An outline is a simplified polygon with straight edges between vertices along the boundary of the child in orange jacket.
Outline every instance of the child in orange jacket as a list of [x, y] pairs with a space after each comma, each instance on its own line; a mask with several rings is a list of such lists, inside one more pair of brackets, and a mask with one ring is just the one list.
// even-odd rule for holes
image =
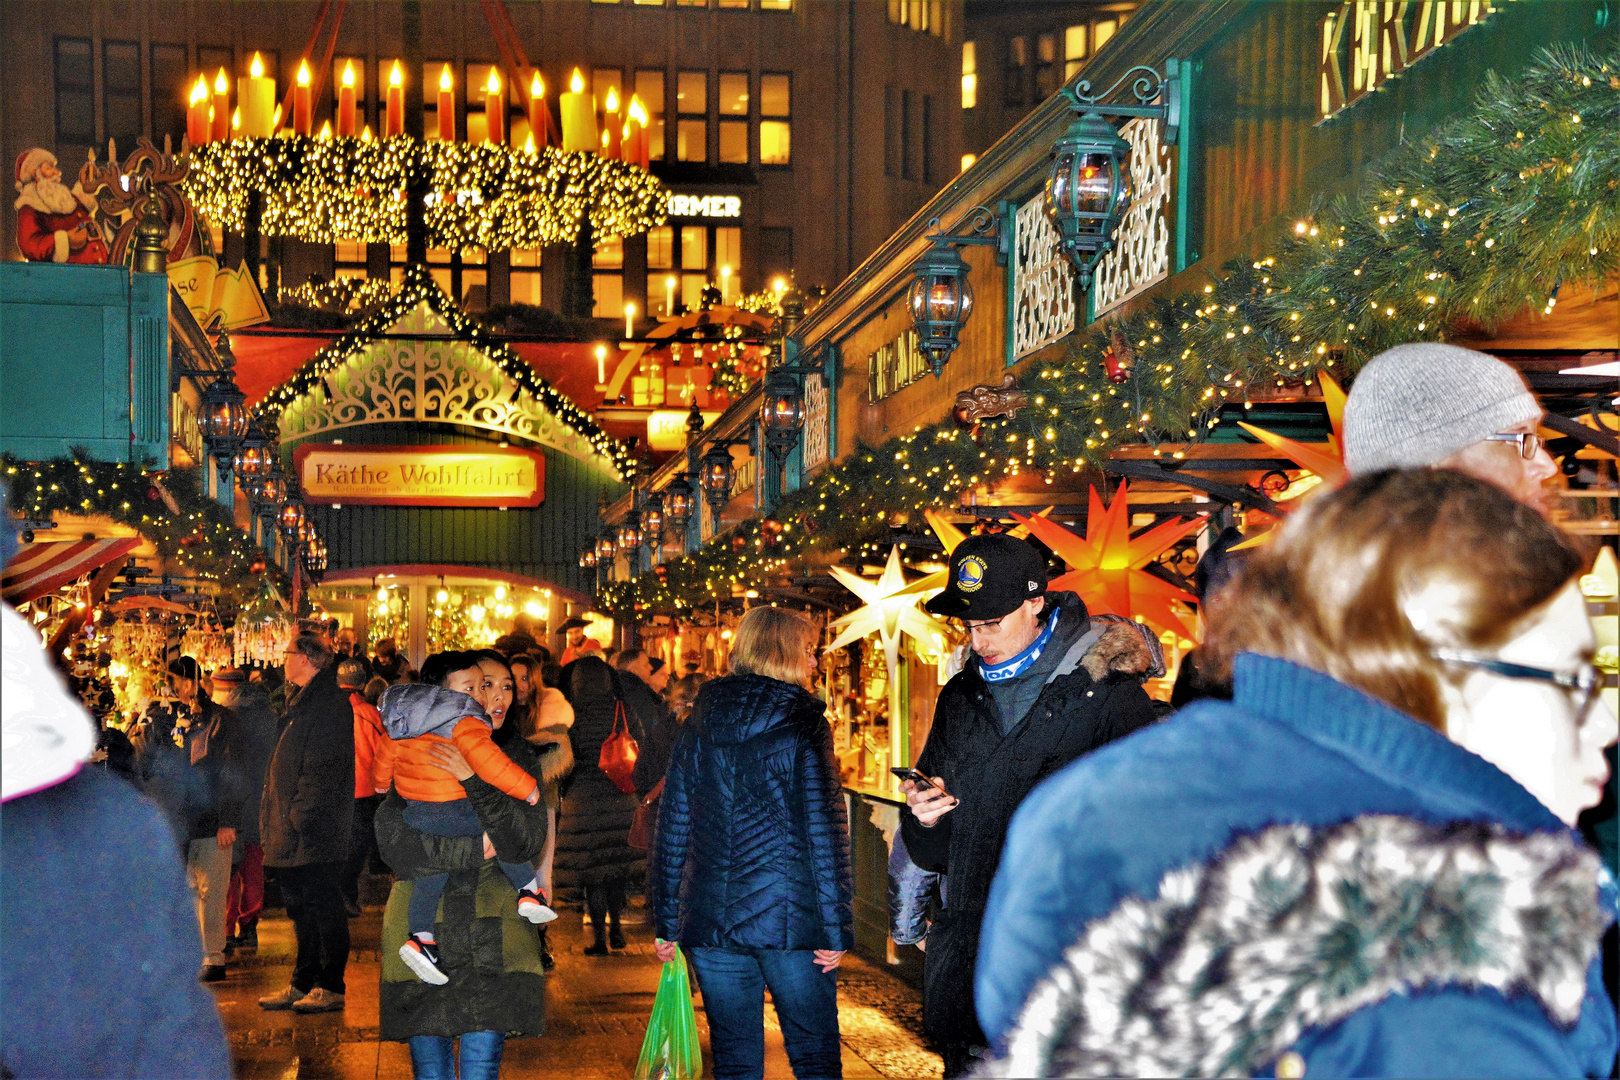
[[[539, 797], [538, 781], [499, 750], [492, 738], [493, 726], [480, 704], [469, 695], [448, 687], [417, 683], [391, 686], [378, 702], [392, 744], [391, 767], [393, 786], [406, 802], [404, 821], [419, 832], [441, 836], [481, 836], [485, 832], [461, 784], [431, 757], [430, 748], [436, 744], [453, 743], [477, 776], [511, 796], [535, 805]], [[415, 878], [408, 908], [409, 937], [399, 952], [402, 960], [422, 981], [441, 986], [449, 980], [439, 967], [433, 926], [449, 874], [439, 873]], [[518, 913], [538, 924], [557, 918], [546, 902], [532, 864], [500, 861], [498, 865], [518, 891]]]

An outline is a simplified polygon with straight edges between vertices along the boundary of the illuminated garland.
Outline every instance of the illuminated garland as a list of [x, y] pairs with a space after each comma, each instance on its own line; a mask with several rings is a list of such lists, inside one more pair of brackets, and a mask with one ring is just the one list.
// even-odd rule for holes
[[[13, 507], [34, 519], [48, 519], [53, 512], [104, 516], [134, 529], [153, 544], [166, 563], [186, 569], [202, 579], [218, 582], [222, 590], [220, 612], [233, 611], [237, 599], [257, 589], [264, 574], [281, 581], [284, 576], [247, 534], [237, 528], [232, 513], [202, 492], [197, 468], [174, 468], [162, 474], [163, 488], [173, 497], [180, 514], [170, 514], [156, 488], [138, 466], [100, 462], [78, 457], [29, 463], [7, 455], [0, 458]], [[262, 572], [252, 567], [268, 563]]]
[[343, 313], [368, 310], [387, 301], [395, 293], [391, 280], [380, 278], [336, 278], [323, 281], [311, 281], [291, 289], [283, 290], [280, 297], [282, 303]]
[[405, 179], [419, 168], [428, 173], [426, 219], [429, 246], [457, 251], [474, 248], [493, 251], [575, 242], [585, 219], [596, 236], [632, 237], [664, 222], [667, 193], [658, 180], [640, 167], [587, 152], [565, 153], [552, 146], [532, 152], [502, 145], [430, 142], [400, 136], [377, 140], [354, 138], [240, 138], [193, 148], [184, 190], [202, 216], [235, 233], [243, 230], [250, 193], [262, 192], [261, 232], [326, 245], [338, 240], [373, 243], [403, 243], [406, 239]]
[[1224, 267], [1198, 294], [1152, 299], [1144, 309], [1094, 325], [1072, 337], [1065, 358], [1024, 368], [1017, 382], [1033, 403], [1014, 420], [989, 419], [973, 435], [948, 419], [838, 461], [780, 504], [770, 519], [752, 519], [692, 555], [602, 592], [608, 610], [687, 609], [731, 595], [731, 584], [755, 586], [807, 554], [847, 553], [882, 536], [892, 516], [952, 501], [962, 490], [1029, 473], [1048, 483], [1099, 465], [1122, 443], [1195, 442], [1215, 426], [1221, 405], [1245, 400], [1248, 387], [1305, 383], [1330, 364], [1352, 374], [1377, 352], [1404, 341], [1444, 340], [1456, 325], [1493, 326], [1534, 304], [1549, 312], [1562, 283], [1600, 286], [1620, 272], [1620, 48], [1601, 59], [1577, 45], [1546, 49], [1512, 82], [1490, 74], [1470, 111], [1389, 155], [1359, 196], [1336, 199], [1293, 227], [1272, 256]]
[[356, 352], [370, 344], [420, 304], [425, 303], [448, 324], [453, 335], [485, 354], [502, 368], [503, 373], [612, 463], [619, 475], [626, 475], [633, 464], [626, 448], [596, 425], [590, 415], [553, 387], [516, 353], [490, 336], [482, 326], [467, 316], [442, 290], [425, 267], [407, 266], [397, 295], [305, 362], [290, 378], [273, 389], [255, 408], [255, 416], [266, 423], [278, 423], [282, 410], [317, 387], [324, 377], [348, 361]]

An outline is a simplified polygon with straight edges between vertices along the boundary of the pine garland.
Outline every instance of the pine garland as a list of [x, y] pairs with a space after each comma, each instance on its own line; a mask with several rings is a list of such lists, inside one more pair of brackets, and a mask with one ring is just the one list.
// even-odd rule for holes
[[[731, 594], [732, 583], [754, 586], [806, 556], [829, 556], [881, 537], [891, 516], [954, 500], [963, 489], [1029, 473], [1047, 482], [1098, 467], [1118, 445], [1195, 442], [1216, 425], [1219, 408], [1257, 386], [1304, 385], [1326, 366], [1352, 376], [1370, 357], [1400, 342], [1445, 339], [1460, 328], [1491, 328], [1533, 306], [1549, 312], [1563, 283], [1598, 287], [1620, 274], [1620, 49], [1610, 37], [1600, 54], [1583, 44], [1548, 47], [1513, 81], [1491, 72], [1468, 112], [1392, 152], [1357, 194], [1326, 201], [1292, 226], [1272, 256], [1225, 265], [1198, 294], [1153, 298], [1143, 309], [1095, 324], [1072, 337], [1062, 360], [1027, 366], [1017, 380], [1035, 406], [1013, 419], [988, 420], [973, 438], [950, 419], [848, 456], [782, 502], [769, 519], [753, 519], [655, 574], [606, 586], [600, 599], [610, 611], [689, 609]], [[1121, 384], [1106, 378], [1104, 356], [1129, 365]]]
[[[179, 514], [171, 513], [140, 466], [95, 461], [80, 453], [72, 457], [29, 463], [4, 454], [0, 461], [15, 509], [34, 519], [48, 519], [53, 512], [103, 516], [133, 528], [153, 544], [166, 563], [220, 584], [222, 592], [220, 612], [234, 610], [236, 599], [253, 590], [266, 573], [273, 580], [285, 580], [281, 572], [245, 532], [236, 527], [233, 514], [203, 492], [199, 470], [194, 467], [169, 469], [162, 477], [163, 487], [175, 501]], [[55, 539], [54, 534], [42, 534], [42, 539]], [[262, 572], [251, 569], [265, 563]]]

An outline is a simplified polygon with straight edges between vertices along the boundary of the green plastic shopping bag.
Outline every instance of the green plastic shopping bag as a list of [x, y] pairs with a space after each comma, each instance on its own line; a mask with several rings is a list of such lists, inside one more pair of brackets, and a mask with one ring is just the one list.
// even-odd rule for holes
[[651, 1012], [646, 1035], [634, 1075], [635, 1080], [694, 1080], [702, 1074], [702, 1059], [686, 960], [677, 946], [674, 959], [663, 964], [660, 981]]

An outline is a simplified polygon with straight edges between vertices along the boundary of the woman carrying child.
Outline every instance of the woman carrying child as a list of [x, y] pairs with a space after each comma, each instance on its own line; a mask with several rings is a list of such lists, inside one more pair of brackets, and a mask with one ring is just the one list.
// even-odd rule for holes
[[[538, 764], [524, 740], [500, 737], [512, 702], [512, 676], [504, 662], [486, 652], [438, 654], [424, 664], [421, 690], [455, 691], [462, 714], [450, 725], [453, 733], [470, 719], [485, 728], [489, 742], [479, 739], [485, 772], [494, 769], [504, 780], [500, 787], [481, 777], [456, 743], [468, 740], [431, 739], [422, 744], [398, 741], [393, 788], [377, 813], [378, 846], [398, 877], [385, 912], [380, 1010], [382, 1038], [410, 1042], [414, 1076], [425, 1080], [456, 1075], [453, 1040], [460, 1037], [460, 1074], [463, 1080], [497, 1077], [505, 1036], [538, 1036], [544, 1029], [544, 984], [537, 939], [519, 909], [519, 875], [532, 885], [532, 861], [545, 845], [545, 806], [528, 800], [537, 785]], [[408, 818], [422, 819], [421, 810], [409, 810], [404, 788], [416, 789], [405, 773], [440, 782], [456, 780], [483, 833], [444, 835], [412, 827]], [[402, 956], [412, 951], [411, 911], [414, 892], [436, 875], [443, 875], [442, 898], [429, 930], [443, 984], [424, 982]], [[527, 776], [527, 790], [519, 797], [520, 778], [507, 765]], [[390, 694], [412, 688], [407, 684], [391, 688]], [[445, 811], [429, 810], [428, 819]]]

